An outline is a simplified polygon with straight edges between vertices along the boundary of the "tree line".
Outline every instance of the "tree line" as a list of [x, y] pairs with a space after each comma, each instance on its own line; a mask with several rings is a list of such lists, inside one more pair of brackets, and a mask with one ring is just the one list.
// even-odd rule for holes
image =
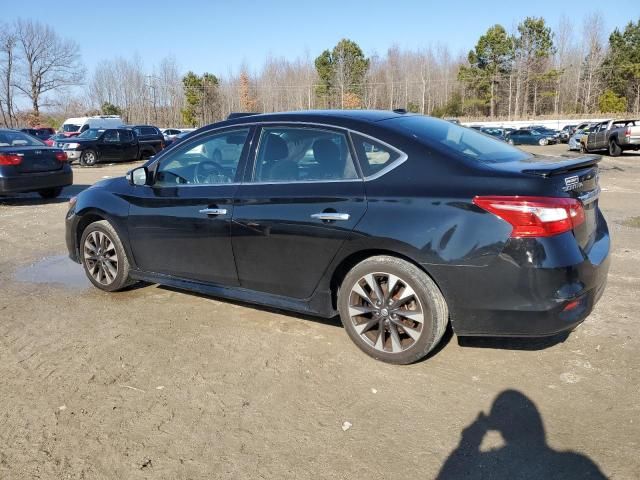
[[[411, 112], [450, 117], [520, 119], [549, 115], [590, 115], [604, 113], [640, 113], [640, 19], [607, 34], [601, 15], [588, 14], [581, 23], [564, 18], [552, 29], [544, 18], [527, 17], [510, 30], [499, 24], [489, 27], [467, 54], [453, 54], [445, 44], [414, 50], [392, 46], [382, 54], [374, 53], [367, 56], [356, 42], [346, 38], [315, 56], [308, 55], [293, 59], [269, 57], [254, 71], [242, 64], [238, 71], [226, 74], [183, 72], [174, 58], [168, 57], [147, 69], [139, 56], [113, 58], [102, 61], [87, 78], [81, 63], [77, 43], [58, 36], [52, 28], [35, 22], [22, 20], [0, 28], [0, 121], [9, 126], [43, 121], [43, 111], [56, 118], [86, 114], [118, 114], [131, 123], [151, 123], [163, 126], [198, 126], [222, 119], [234, 111], [277, 111], [324, 108], [364, 108], [387, 109], [404, 108]], [[30, 109], [17, 109], [16, 97], [29, 100]]]

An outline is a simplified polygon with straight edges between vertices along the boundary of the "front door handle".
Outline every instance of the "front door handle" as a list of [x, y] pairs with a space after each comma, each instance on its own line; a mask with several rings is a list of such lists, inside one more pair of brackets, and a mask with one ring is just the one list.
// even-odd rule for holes
[[224, 215], [228, 214], [226, 209], [218, 208], [205, 208], [207, 209], [203, 209], [199, 210], [199, 213], [202, 213], [211, 216]]
[[346, 213], [323, 212], [321, 213], [311, 214], [311, 218], [320, 220], [325, 221], [346, 221], [350, 219], [350, 215]]

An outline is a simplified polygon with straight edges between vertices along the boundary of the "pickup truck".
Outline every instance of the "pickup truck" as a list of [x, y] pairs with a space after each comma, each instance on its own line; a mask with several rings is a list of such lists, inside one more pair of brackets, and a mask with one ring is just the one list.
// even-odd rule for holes
[[63, 149], [70, 161], [79, 160], [80, 164], [86, 166], [93, 166], [99, 162], [113, 162], [135, 160], [147, 158], [156, 154], [155, 150], [152, 145], [140, 143], [134, 131], [127, 128], [118, 128], [116, 129], [90, 129], [75, 137], [57, 141], [56, 146]]
[[598, 123], [591, 127], [588, 136], [586, 134], [581, 140], [581, 151], [585, 153], [603, 150], [607, 150], [610, 156], [619, 156], [626, 150], [640, 150], [640, 120], [610, 120]]

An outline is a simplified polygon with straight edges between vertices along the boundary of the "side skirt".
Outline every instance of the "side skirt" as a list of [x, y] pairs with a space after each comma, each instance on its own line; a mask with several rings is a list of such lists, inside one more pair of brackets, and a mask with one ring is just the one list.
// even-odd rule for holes
[[306, 299], [302, 300], [250, 290], [240, 287], [233, 287], [204, 283], [163, 274], [146, 272], [132, 269], [130, 273], [130, 277], [137, 280], [168, 286], [182, 290], [194, 292], [209, 296], [218, 297], [290, 311], [311, 315], [315, 315], [328, 318], [334, 315], [330, 310], [326, 312], [311, 307], [311, 305], [319, 303]]

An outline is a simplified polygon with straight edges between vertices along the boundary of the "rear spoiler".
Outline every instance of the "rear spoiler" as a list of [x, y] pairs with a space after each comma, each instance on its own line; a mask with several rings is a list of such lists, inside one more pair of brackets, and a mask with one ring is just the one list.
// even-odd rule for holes
[[[532, 168], [526, 168], [522, 170], [522, 173], [537, 175], [547, 177], [567, 173], [574, 171], [583, 169], [594, 166], [601, 161], [602, 157], [599, 155], [583, 155], [578, 157], [562, 157], [555, 161], [541, 161], [536, 165], [532, 165]], [[531, 162], [535, 164], [537, 162]]]

